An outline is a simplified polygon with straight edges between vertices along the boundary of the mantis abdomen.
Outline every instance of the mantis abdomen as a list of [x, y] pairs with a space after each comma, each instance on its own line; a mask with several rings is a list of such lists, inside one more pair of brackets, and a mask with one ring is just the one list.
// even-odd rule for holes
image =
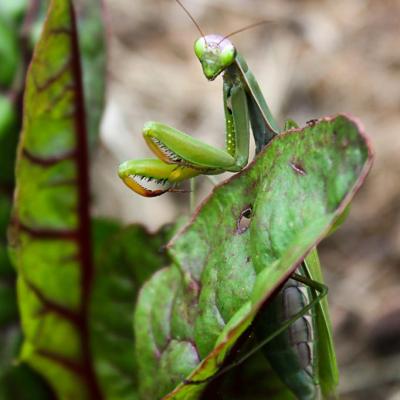
[[[298, 399], [311, 400], [318, 398], [318, 383], [316, 379], [317, 360], [315, 347], [316, 339], [315, 318], [311, 310], [300, 318], [296, 319], [288, 328], [265, 345], [262, 350], [272, 367], [284, 384], [288, 386]], [[281, 326], [283, 322], [291, 319], [309, 304], [311, 294], [310, 289], [294, 279], [289, 279], [266, 308], [260, 317], [256, 327], [256, 334], [261, 340], [274, 332]]]

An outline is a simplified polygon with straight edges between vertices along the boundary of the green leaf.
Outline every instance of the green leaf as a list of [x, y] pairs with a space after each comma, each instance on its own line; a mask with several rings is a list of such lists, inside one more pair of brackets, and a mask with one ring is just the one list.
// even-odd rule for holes
[[18, 138], [19, 123], [15, 106], [11, 100], [7, 96], [0, 95], [0, 164], [0, 190], [2, 189], [7, 192], [11, 192], [10, 188], [12, 188], [14, 177], [14, 171], [15, 155]]
[[[135, 314], [135, 328], [139, 358], [140, 393], [142, 398], [197, 399], [204, 388], [204, 384], [190, 384], [184, 380], [201, 381], [214, 375], [239, 337], [250, 325], [261, 306], [292, 273], [306, 254], [322, 240], [362, 183], [371, 165], [372, 156], [365, 137], [355, 120], [343, 115], [323, 119], [303, 129], [293, 129], [276, 137], [246, 169], [218, 187], [202, 206], [195, 217], [168, 246], [174, 265], [157, 273], [142, 289]], [[248, 208], [252, 209], [248, 226], [242, 222], [249, 215]]]
[[16, 192], [13, 216], [13, 256], [18, 272], [18, 293], [24, 340], [20, 358], [28, 363], [47, 378], [60, 398], [84, 399], [89, 396], [99, 398], [100, 392], [91, 363], [88, 322], [89, 298], [94, 269], [91, 253], [90, 235], [88, 166], [84, 106], [77, 35], [72, 6], [68, 0], [58, 0], [52, 2], [27, 78], [24, 102], [23, 130], [18, 152]]
[[[12, 101], [6, 96], [0, 94], [0, 140], [7, 135], [10, 129], [11, 129], [15, 126], [17, 118], [16, 113], [14, 109]], [[3, 166], [3, 159], [2, 164]]]
[[13, 24], [8, 21], [4, 19], [3, 15], [0, 14], [0, 61], [1, 59], [0, 68], [0, 86], [9, 86], [12, 82], [18, 67], [19, 59], [19, 47], [17, 33], [14, 28]]
[[18, 23], [21, 21], [28, 4], [28, 0], [3, 0], [0, 4], [0, 14], [9, 22]]
[[166, 265], [165, 244], [171, 235], [171, 227], [165, 227], [157, 233], [151, 234], [141, 226], [135, 225], [119, 230], [116, 225], [106, 221], [97, 221], [94, 227], [94, 234], [96, 274], [91, 301], [90, 323], [91, 333], [91, 343], [94, 366], [105, 398], [125, 400], [137, 398], [137, 393], [136, 360], [134, 346], [134, 338], [132, 326], [132, 314], [138, 291], [143, 283], [157, 270]]

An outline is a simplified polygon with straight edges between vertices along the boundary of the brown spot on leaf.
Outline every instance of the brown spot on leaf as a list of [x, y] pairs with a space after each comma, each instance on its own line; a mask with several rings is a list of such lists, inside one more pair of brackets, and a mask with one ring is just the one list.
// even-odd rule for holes
[[248, 228], [251, 222], [252, 212], [252, 205], [248, 205], [243, 208], [237, 221], [237, 227], [236, 231], [239, 235], [240, 234], [244, 233]]
[[295, 173], [299, 175], [304, 176], [307, 174], [303, 166], [298, 162], [289, 162], [290, 167], [295, 171]]

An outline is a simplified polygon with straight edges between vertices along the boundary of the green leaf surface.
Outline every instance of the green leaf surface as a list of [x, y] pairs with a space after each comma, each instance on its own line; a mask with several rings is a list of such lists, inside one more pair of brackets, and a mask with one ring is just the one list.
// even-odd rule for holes
[[17, 33], [12, 23], [6, 20], [2, 14], [0, 14], [0, 86], [9, 86], [12, 82], [16, 72], [19, 61], [20, 53]]
[[[17, 361], [18, 352], [22, 338], [19, 328], [15, 320], [14, 324], [10, 324], [0, 327], [0, 400], [26, 400], [39, 399], [41, 400], [54, 399], [54, 395], [41, 377], [26, 365], [18, 364]], [[0, 300], [3, 301], [4, 297], [0, 296]], [[13, 301], [15, 304], [15, 297]]]
[[[364, 134], [356, 121], [344, 114], [335, 117], [322, 119], [303, 129], [293, 129], [276, 137], [246, 169], [215, 189], [211, 196], [204, 202], [192, 220], [169, 245], [169, 253], [175, 264], [157, 273], [142, 289], [135, 314], [135, 328], [139, 361], [140, 393], [142, 398], [197, 399], [206, 384], [196, 384], [185, 381], [201, 381], [214, 375], [224, 361], [231, 347], [252, 322], [259, 309], [280, 285], [290, 276], [307, 253], [322, 240], [362, 183], [371, 165], [372, 156]], [[243, 224], [251, 208], [249, 225]]]
[[14, 103], [6, 96], [0, 94], [0, 190], [10, 195], [14, 179], [14, 170], [15, 156], [18, 139], [19, 129], [19, 123]]
[[77, 34], [72, 6], [68, 0], [52, 1], [41, 36], [35, 50], [33, 60], [27, 77], [24, 102], [23, 130], [18, 152], [16, 192], [13, 216], [13, 258], [18, 271], [18, 293], [23, 332], [25, 338], [20, 358], [28, 363], [47, 378], [60, 398], [84, 399], [88, 397], [99, 398], [100, 392], [91, 363], [88, 322], [89, 296], [94, 269], [91, 257], [88, 180], [88, 166], [84, 106]]
[[[10, 130], [15, 126], [17, 118], [16, 111], [14, 110], [14, 106], [11, 100], [6, 96], [0, 94], [0, 141], [5, 137]], [[3, 159], [2, 164], [3, 166]]]
[[114, 225], [106, 221], [97, 221], [94, 227], [94, 234], [96, 274], [91, 301], [90, 323], [91, 333], [91, 343], [94, 366], [105, 398], [122, 400], [137, 399], [137, 392], [136, 361], [132, 323], [132, 315], [138, 291], [141, 285], [156, 271], [166, 264], [165, 245], [171, 236], [172, 227], [165, 227], [153, 235], [146, 231], [144, 227], [135, 225], [120, 230]]
[[0, 14], [4, 19], [10, 23], [14, 23], [15, 24], [20, 22], [26, 10], [28, 4], [28, 0], [2, 0], [0, 4]]

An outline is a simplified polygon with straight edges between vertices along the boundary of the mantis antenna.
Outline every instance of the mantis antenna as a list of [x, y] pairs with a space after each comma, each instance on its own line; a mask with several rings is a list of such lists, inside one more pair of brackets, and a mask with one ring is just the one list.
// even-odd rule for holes
[[[230, 33], [226, 35], [222, 38], [218, 44], [218, 45], [221, 43], [226, 39], [234, 35], [242, 32], [253, 28], [260, 25], [272, 22], [273, 21], [268, 20], [264, 20], [246, 26]], [[179, 0], [175, 0], [177, 1]]]
[[205, 35], [197, 22], [191, 14], [185, 7], [181, 2], [180, 0], [176, 0], [176, 1], [178, 4], [184, 11], [189, 17], [192, 21], [198, 30], [202, 37], [205, 37]]
[[[221, 43], [226, 39], [236, 34], [253, 28], [257, 26], [271, 22], [271, 21], [267, 20], [263, 20], [246, 26], [230, 33], [224, 36], [218, 43], [218, 45]], [[198, 30], [202, 37], [206, 38], [206, 36], [200, 26], [188, 10], [183, 4], [180, 0], [175, 0], [176, 2], [184, 11], [189, 17]]]

